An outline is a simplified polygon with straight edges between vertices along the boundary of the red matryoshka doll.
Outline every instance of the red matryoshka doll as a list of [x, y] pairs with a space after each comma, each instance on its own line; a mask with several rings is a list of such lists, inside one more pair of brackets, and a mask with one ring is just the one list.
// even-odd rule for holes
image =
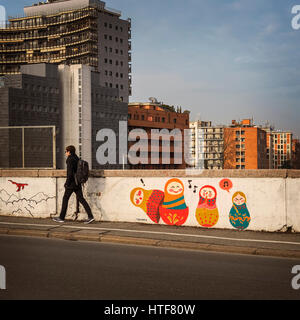
[[217, 192], [215, 188], [211, 186], [207, 185], [203, 187], [202, 187], [199, 193], [200, 198], [197, 209], [196, 210], [196, 218], [199, 224], [204, 227], [210, 228], [216, 225], [218, 221], [219, 217], [219, 214], [218, 209], [216, 203], [217, 196]]

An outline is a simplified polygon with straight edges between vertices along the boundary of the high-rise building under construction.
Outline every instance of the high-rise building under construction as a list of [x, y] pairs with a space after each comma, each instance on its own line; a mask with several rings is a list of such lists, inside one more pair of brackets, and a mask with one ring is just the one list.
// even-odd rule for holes
[[45, 2], [40, 2], [24, 8], [24, 17], [10, 18], [5, 27], [0, 30], [0, 75], [20, 73], [20, 65], [40, 63], [72, 64], [82, 64], [91, 66], [93, 71], [97, 71], [101, 73], [100, 83], [102, 87], [118, 88], [120, 100], [127, 102], [131, 91], [131, 19], [121, 20], [121, 12], [113, 9], [107, 8], [104, 2], [97, 0], [49, 0]]
[[[129, 96], [131, 95], [131, 19], [122, 20], [120, 11], [108, 8], [104, 2], [97, 0], [47, 0], [24, 8], [24, 16], [11, 18], [5, 24], [0, 26], [0, 92], [3, 96], [0, 100], [0, 127], [33, 126], [55, 125], [57, 129], [56, 153], [57, 157], [56, 162], [59, 168], [65, 167], [63, 151], [66, 145], [74, 145], [78, 151], [95, 169], [109, 168], [118, 168], [118, 166], [102, 165], [97, 162], [96, 151], [101, 144], [97, 139], [97, 132], [104, 128], [117, 132], [120, 121], [127, 121]], [[10, 134], [6, 134], [6, 138], [0, 142], [8, 148], [7, 156], [0, 157], [0, 166], [15, 166], [18, 162], [14, 150], [22, 148], [20, 144], [15, 144]], [[39, 167], [45, 164], [37, 161], [39, 157], [34, 157], [36, 146], [25, 138], [25, 165]], [[39, 139], [39, 150], [47, 150], [47, 143]], [[28, 117], [19, 116], [30, 111], [32, 116]], [[55, 97], [50, 99], [51, 92], [55, 92]]]

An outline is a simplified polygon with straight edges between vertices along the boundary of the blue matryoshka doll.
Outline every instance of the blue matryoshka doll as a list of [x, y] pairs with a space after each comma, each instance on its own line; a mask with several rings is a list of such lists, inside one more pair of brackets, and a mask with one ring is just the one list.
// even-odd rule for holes
[[246, 203], [247, 202], [245, 194], [242, 192], [238, 191], [233, 195], [232, 199], [233, 205], [230, 211], [229, 218], [231, 225], [235, 228], [239, 230], [245, 230], [249, 226], [251, 219]]

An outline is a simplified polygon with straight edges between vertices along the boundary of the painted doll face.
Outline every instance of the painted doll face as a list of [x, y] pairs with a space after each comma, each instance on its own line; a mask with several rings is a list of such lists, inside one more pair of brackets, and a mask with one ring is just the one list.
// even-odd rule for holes
[[200, 191], [200, 195], [204, 198], [208, 199], [212, 199], [216, 197], [216, 194], [214, 190], [210, 187], [205, 187]]
[[144, 198], [144, 194], [143, 190], [139, 189], [135, 192], [135, 193], [133, 197], [133, 201], [136, 206], [138, 206], [142, 204]]
[[171, 182], [167, 187], [167, 191], [166, 189], [167, 193], [168, 193], [172, 195], [178, 195], [182, 193], [183, 193], [184, 189], [182, 184], [180, 182], [174, 181], [175, 182]]
[[246, 200], [241, 194], [237, 194], [233, 199], [233, 203], [237, 205], [243, 205], [246, 201]]

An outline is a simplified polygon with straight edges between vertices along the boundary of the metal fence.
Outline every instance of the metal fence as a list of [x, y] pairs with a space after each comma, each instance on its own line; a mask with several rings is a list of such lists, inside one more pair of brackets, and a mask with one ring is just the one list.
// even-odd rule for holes
[[56, 169], [56, 126], [11, 126], [9, 127], [0, 127], [0, 168], [51, 168]]

